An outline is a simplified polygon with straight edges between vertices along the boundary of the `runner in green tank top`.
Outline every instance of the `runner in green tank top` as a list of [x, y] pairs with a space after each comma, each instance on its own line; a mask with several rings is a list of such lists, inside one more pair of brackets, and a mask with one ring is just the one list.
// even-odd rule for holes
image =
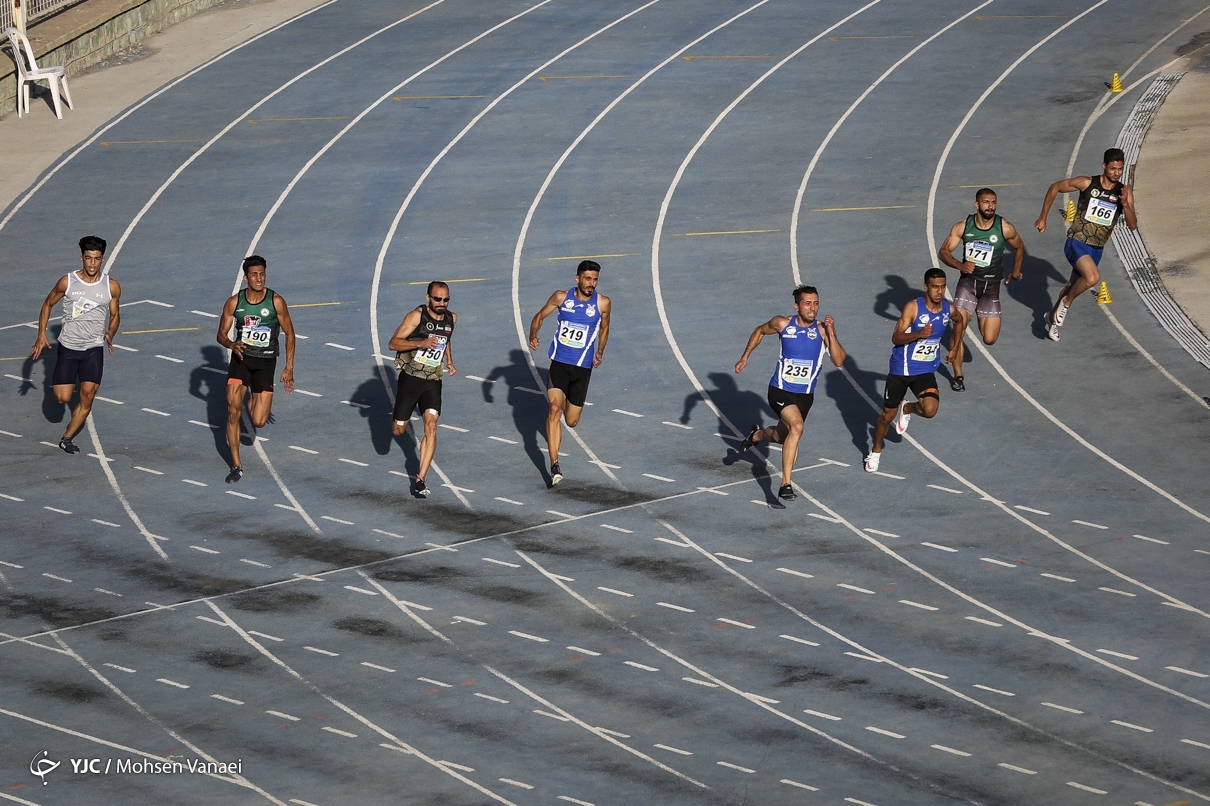
[[[953, 366], [952, 389], [957, 392], [966, 390], [962, 369], [964, 354], [963, 339], [972, 315], [977, 315], [980, 334], [985, 345], [993, 345], [998, 339], [1001, 326], [1000, 281], [1011, 282], [1022, 279], [1021, 271], [1025, 255], [1024, 245], [1015, 227], [996, 213], [997, 195], [991, 188], [981, 188], [975, 194], [975, 213], [954, 224], [938, 252], [938, 257], [942, 263], [959, 271], [960, 275], [954, 294], [954, 328], [946, 361]], [[1013, 248], [1013, 269], [1009, 278], [1004, 278], [1002, 262], [1006, 243]], [[961, 245], [962, 257], [957, 259], [953, 253]]]

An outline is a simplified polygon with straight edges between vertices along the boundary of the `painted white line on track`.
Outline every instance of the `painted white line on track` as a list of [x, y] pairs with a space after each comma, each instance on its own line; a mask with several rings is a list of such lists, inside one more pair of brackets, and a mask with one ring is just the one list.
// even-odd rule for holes
[[658, 668], [628, 660], [623, 662], [626, 665], [646, 671], [653, 672], [659, 672]]
[[1031, 770], [1010, 764], [1001, 762], [997, 766], [1023, 774], [1032, 775], [1037, 775], [1036, 771]]
[[518, 631], [510, 630], [509, 634], [529, 640], [541, 643], [546, 643], [550, 641], [548, 639], [524, 633]]
[[219, 315], [214, 314], [210, 312], [203, 311], [197, 310], [192, 310], [188, 312], [198, 315], [209, 318], [219, 318]]
[[966, 616], [965, 619], [974, 622], [993, 627], [1001, 627], [1004, 626], [1000, 623], [974, 616]]
[[884, 729], [873, 726], [866, 726], [865, 729], [872, 732], [882, 735], [897, 739], [902, 739], [906, 738], [905, 735], [900, 734]]
[[481, 698], [486, 699], [490, 701], [502, 704], [508, 704], [510, 701], [482, 693], [477, 692], [472, 695]]
[[357, 734], [346, 731], [329, 726], [325, 726], [321, 729], [347, 738], [357, 738]]
[[883, 661], [881, 658], [869, 655], [849, 651], [845, 651], [843, 654], [862, 660], [875, 663], [882, 663]]
[[16, 502], [24, 502], [24, 499], [6, 494], [0, 493], [0, 498]]
[[48, 506], [43, 506], [43, 509], [57, 513], [62, 514], [68, 515], [72, 515], [73, 512], [54, 507]]
[[85, 454], [91, 458], [105, 461], [106, 462], [113, 462], [117, 460], [110, 458], [104, 458], [97, 454], [92, 453]]
[[981, 561], [993, 564], [998, 566], [1010, 568], [1015, 568], [1018, 566], [1014, 563], [1007, 562], [996, 559], [984, 557], [980, 557]]
[[253, 635], [270, 640], [276, 642], [281, 642], [285, 639], [261, 632], [252, 630], [248, 630], [249, 634]]
[[1208, 551], [1200, 549], [1194, 549], [1195, 553], [1208, 554], [1210, 554], [1210, 551]]
[[111, 663], [106, 662], [101, 665], [111, 668], [127, 673], [136, 673], [137, 670], [126, 667], [121, 666]]
[[356, 523], [330, 516], [323, 515], [325, 516], [321, 516], [320, 515], [321, 519], [340, 524], [350, 526], [354, 525]]
[[876, 806], [876, 805], [851, 797], [847, 797], [843, 800], [847, 803], [851, 803], [856, 805], [854, 806]]
[[1210, 750], [1210, 744], [1205, 743], [1189, 739], [1181, 739], [1180, 742], [1187, 744]]
[[1003, 696], [1012, 697], [1016, 696], [1014, 693], [978, 684], [974, 684], [973, 687], [985, 691], [1002, 695]]
[[538, 709], [534, 709], [533, 713], [562, 722], [571, 722], [570, 718]]
[[23, 570], [24, 566], [17, 564], [5, 561], [0, 561], [0, 565], [4, 565], [4, 566]]
[[781, 779], [779, 783], [814, 792], [819, 790], [815, 787], [788, 779]]
[[520, 565], [505, 561], [493, 559], [494, 558], [483, 557], [483, 561], [512, 568], [520, 568]]
[[317, 455], [320, 453], [314, 450], [294, 445], [288, 445], [289, 449], [293, 450], [311, 455]]
[[601, 653], [575, 646], [569, 646], [565, 649], [575, 652], [593, 657], [599, 657]]
[[930, 488], [954, 494], [963, 494], [964, 491], [933, 484], [926, 485]]
[[686, 430], [692, 430], [693, 427], [688, 425], [666, 421], [662, 421], [661, 424], [667, 425], [673, 427]]
[[661, 536], [658, 536], [654, 538], [654, 540], [662, 542], [682, 548], [690, 548], [685, 544], [680, 542], [669, 538], [665, 538]]
[[598, 590], [624, 597], [633, 597], [633, 594], [626, 592], [607, 587], [598, 586]]
[[1099, 590], [1127, 597], [1133, 598], [1137, 597], [1137, 594], [1103, 586], [1098, 588]]
[[158, 354], [154, 357], [164, 360], [175, 363], [184, 363], [183, 359], [180, 359], [173, 357]]
[[752, 563], [754, 560], [740, 556], [722, 552], [715, 552], [715, 556], [739, 562], [748, 563]]
[[756, 770], [744, 767], [724, 761], [717, 761], [717, 765], [725, 767], [749, 774], [754, 774]]
[[245, 704], [245, 702], [218, 694], [211, 694], [211, 698], [215, 699], [232, 704], [241, 706]]
[[444, 423], [438, 423], [438, 427], [443, 428], [454, 431], [460, 433], [469, 433], [469, 429], [456, 426]]
[[634, 532], [632, 530], [626, 529], [608, 524], [600, 524], [600, 528], [608, 529], [614, 531], [627, 534], [631, 534]]
[[906, 477], [899, 475], [893, 474], [879, 470], [880, 471], [873, 471], [871, 475], [876, 475], [898, 480], [905, 480]]
[[781, 567], [775, 569], [780, 572], [808, 579], [813, 578], [813, 575], [787, 568]]
[[202, 366], [201, 369], [208, 372], [225, 376], [229, 375], [228, 374], [228, 370], [226, 368], [210, 366]]
[[331, 657], [336, 657], [340, 655], [337, 653], [322, 649], [310, 646], [304, 646], [303, 649], [319, 654]]
[[98, 395], [95, 395], [93, 399], [117, 405], [124, 405], [125, 402], [114, 399]]
[[337, 458], [339, 462], [345, 463], [360, 467], [369, 467], [368, 463], [358, 461], [340, 457]]
[[1022, 505], [1016, 505], [1012, 508], [1019, 510], [1043, 516], [1048, 516], [1052, 513]]
[[716, 621], [747, 629], [757, 629], [754, 625], [730, 619], [724, 617], [720, 617], [716, 619]]
[[612, 412], [621, 414], [635, 418], [641, 418], [645, 415], [625, 410], [619, 409], [613, 409]]
[[973, 754], [938, 744], [934, 744], [930, 746], [937, 750], [961, 757], [970, 757]]
[[546, 512], [561, 518], [569, 519], [575, 517], [573, 516], [559, 511], [553, 510], [547, 510]]
[[1071, 578], [1065, 577], [1043, 572], [1040, 576], [1052, 579], [1069, 583], [1073, 583], [1077, 581]]
[[1123, 659], [1134, 661], [1139, 660], [1139, 657], [1111, 650], [1103, 649], [1096, 649], [1095, 652], [1106, 655], [1108, 655]]
[[452, 684], [450, 684], [437, 680], [425, 677], [418, 677], [417, 681], [428, 683], [443, 688], [453, 688]]
[[93, 590], [100, 593], [116, 597], [122, 597], [122, 594], [117, 593], [106, 589], [100, 588], [94, 588]]
[[494, 501], [495, 500], [512, 505], [523, 506], [523, 502], [518, 501], [510, 499], [503, 497], [495, 497]]
[[73, 580], [59, 576], [49, 573], [43, 573], [42, 576], [66, 583], [71, 583]]
[[786, 634], [784, 634], [779, 636], [780, 638], [794, 642], [816, 647], [821, 645], [818, 643]]
[[682, 677], [681, 680], [700, 686], [714, 688], [718, 688], [718, 685], [707, 681], [700, 680], [690, 677]]
[[694, 754], [690, 751], [688, 751], [662, 744], [654, 744], [653, 747], [675, 753], [686, 756], [690, 756]]
[[242, 498], [249, 500], [256, 500], [256, 497], [254, 496], [242, 493], [231, 490], [226, 490], [225, 493], [234, 496]]
[[353, 347], [337, 343], [328, 342], [324, 344], [327, 346], [346, 351], [352, 351], [356, 348]]
[[189, 479], [181, 479], [182, 482], [192, 485], [202, 487], [207, 487], [210, 486], [206, 483], [195, 480]]
[[112, 346], [117, 349], [130, 352], [136, 352], [140, 351], [136, 348], [133, 348], [115, 343], [113, 343]]
[[946, 552], [955, 553], [959, 550], [954, 548], [945, 546], [930, 542], [922, 542], [921, 545]]
[[374, 596], [378, 595], [377, 592], [351, 585], [345, 585], [344, 588], [348, 590], [366, 595]]
[[1041, 705], [1054, 709], [1073, 714], [1079, 715], [1084, 713], [1083, 711], [1069, 707], [1047, 702], [1042, 702]]
[[148, 468], [140, 466], [133, 466], [133, 469], [151, 474], [158, 475], [164, 475], [163, 472]]
[[681, 612], [692, 613], [696, 612], [696, 610], [673, 604], [664, 602], [657, 602], [655, 605]]
[[915, 667], [910, 667], [908, 670], [943, 680], [947, 680], [950, 678], [946, 675], [921, 668]]
[[239, 561], [243, 563], [262, 568], [271, 568], [271, 565], [249, 559], [241, 558]]
[[1130, 723], [1114, 719], [1116, 720], [1109, 720], [1114, 724], [1141, 732], [1148, 733], [1153, 733], [1154, 729], [1147, 728]]
[[908, 600], [898, 600], [902, 604], [929, 611], [939, 611], [937, 607], [919, 603]]
[[1168, 541], [1153, 538], [1138, 534], [1133, 535], [1134, 538], [1153, 543], [1163, 545], [1169, 545]]
[[870, 528], [864, 528], [863, 531], [873, 534], [889, 538], [895, 538], [899, 537], [899, 535], [882, 531], [876, 529]]
[[675, 479], [673, 479], [653, 474], [647, 473], [643, 473], [642, 476], [655, 480], [664, 482], [671, 483], [675, 482]]
[[874, 591], [845, 583], [837, 583], [837, 586], [845, 589], [869, 595], [877, 595]]
[[288, 511], [295, 512], [299, 512], [296, 508], [286, 504], [276, 503], [273, 505], [277, 508], [280, 508]]
[[145, 407], [141, 409], [142, 411], [165, 417], [171, 416], [170, 413], [165, 412]]
[[1095, 794], [1102, 795], [1108, 794], [1108, 792], [1104, 790], [1100, 790], [1074, 781], [1070, 781], [1066, 784], [1071, 787]]
[[1210, 674], [1193, 671], [1181, 667], [1171, 666], [1167, 666], [1166, 669], [1171, 671], [1203, 679], [1210, 678]]
[[205, 622], [220, 626], [226, 627], [226, 624], [220, 620], [205, 616], [200, 615], [195, 617]]
[[804, 709], [803, 713], [830, 721], [842, 721], [842, 717], [837, 716], [814, 710], [808, 709]]
[[371, 408], [371, 405], [359, 403], [346, 400], [342, 400], [341, 403], [348, 406], [364, 410]]
[[200, 546], [194, 545], [190, 545], [189, 547], [194, 550], [205, 553], [210, 554], [217, 554], [221, 553], [220, 551]]
[[[222, 430], [222, 426], [207, 423], [200, 421], [192, 419], [188, 421], [190, 425], [192, 424], [218, 431], [218, 430]], [[241, 436], [245, 436], [243, 433]]]
[[720, 496], [728, 496], [729, 493], [716, 489], [705, 487], [699, 487], [701, 486], [695, 488], [696, 490]]
[[323, 394], [297, 388], [294, 391], [299, 394], [306, 396], [313, 397], [322, 397]]
[[514, 445], [519, 444], [518, 441], [496, 436], [488, 436], [487, 439], [500, 442], [507, 444]]
[[526, 783], [506, 778], [500, 778], [497, 780], [523, 789], [530, 790], [534, 789], [533, 786]]
[[1074, 519], [1070, 522], [1080, 525], [1101, 530], [1106, 530], [1110, 527], [1099, 524], [1076, 519]]
[[96, 518], [92, 518], [90, 521], [98, 524], [116, 528], [120, 528], [119, 524], [114, 523]]
[[187, 689], [191, 686], [181, 683], [165, 678], [159, 678], [155, 681], [180, 689]]
[[595, 806], [595, 804], [564, 795], [559, 795], [556, 799], [575, 804], [578, 806]]

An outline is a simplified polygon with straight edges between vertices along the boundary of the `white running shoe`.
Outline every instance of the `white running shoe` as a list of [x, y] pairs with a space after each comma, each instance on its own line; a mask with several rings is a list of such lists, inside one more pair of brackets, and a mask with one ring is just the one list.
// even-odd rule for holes
[[865, 457], [864, 464], [865, 471], [871, 473], [876, 472], [879, 468], [881, 454], [872, 452]]
[[1070, 305], [1063, 302], [1063, 298], [1061, 297], [1053, 316], [1053, 324], [1059, 326], [1063, 325]]
[[1049, 340], [1057, 342], [1060, 340], [1059, 325], [1053, 321], [1048, 313], [1046, 320], [1047, 326], [1046, 335]]
[[894, 426], [897, 433], [901, 435], [907, 431], [911, 417], [911, 415], [904, 412], [903, 404], [901, 404], [899, 411], [894, 421]]

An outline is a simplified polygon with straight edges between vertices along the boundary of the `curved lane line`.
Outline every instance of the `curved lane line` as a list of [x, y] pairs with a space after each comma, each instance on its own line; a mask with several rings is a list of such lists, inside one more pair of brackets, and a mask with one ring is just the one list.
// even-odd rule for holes
[[923, 41], [893, 64], [860, 95], [839, 118], [818, 147], [809, 164], [796, 194], [790, 225], [790, 256], [794, 282], [796, 287], [802, 284], [798, 252], [798, 230], [802, 203], [808, 183], [822, 155], [840, 128], [861, 103], [884, 81], [915, 54], [945, 33], [995, 1], [987, 0], [962, 16], [954, 20]]
[[359, 569], [358, 574], [408, 617], [432, 635], [481, 666], [491, 674], [516, 690], [538, 703], [566, 718], [581, 728], [672, 775], [704, 789], [712, 788], [692, 778], [625, 744], [597, 727], [592, 726], [490, 666], [480, 661], [448, 637], [439, 631], [419, 616], [404, 602], [398, 599], [376, 580]]
[[462, 775], [456, 770], [446, 766], [407, 743], [401, 740], [342, 702], [326, 694], [313, 683], [273, 654], [234, 621], [222, 610], [208, 600], [206, 603], [219, 618], [249, 644], [294, 679], [302, 684], [312, 692], [357, 721], [390, 741], [407, 754], [412, 755], [441, 772], [452, 777], [497, 802], [511, 806], [517, 806], [499, 795]]
[[100, 440], [95, 423], [95, 414], [90, 414], [86, 421], [88, 431], [94, 447], [94, 452], [112, 490], [136, 528], [145, 538], [151, 547], [162, 560], [169, 561], [168, 555], [158, 543], [157, 536], [149, 531], [132, 507], [122, 491], [111, 468]]
[[[967, 124], [988, 97], [1022, 62], [1061, 32], [1110, 0], [1099, 1], [1054, 30], [1015, 60], [983, 93], [968, 111], [951, 136], [944, 149], [937, 165], [928, 197], [926, 232], [933, 267], [938, 266], [936, 237], [934, 233], [936, 196], [942, 173], [951, 150]], [[1109, 464], [1193, 516], [1209, 524], [1210, 518], [1113, 458], [1084, 438], [1054, 415], [1019, 384], [992, 355], [979, 339], [972, 339], [972, 343], [1007, 383], [1038, 411], [1071, 438]]]

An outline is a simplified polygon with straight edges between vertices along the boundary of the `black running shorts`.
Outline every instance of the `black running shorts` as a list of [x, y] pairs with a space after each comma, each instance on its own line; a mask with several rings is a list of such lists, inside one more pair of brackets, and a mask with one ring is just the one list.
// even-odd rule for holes
[[887, 375], [884, 396], [884, 408], [891, 409], [897, 408], [904, 399], [909, 389], [913, 392], [918, 400], [929, 396], [939, 399], [937, 380], [935, 374], [931, 372], [924, 374], [909, 376], [891, 374]]
[[774, 386], [770, 385], [768, 389], [767, 398], [769, 404], [780, 419], [781, 411], [789, 405], [795, 405], [805, 420], [813, 404], [814, 393], [798, 393], [780, 389]]
[[442, 381], [438, 379], [423, 379], [402, 372], [399, 376], [396, 400], [393, 417], [398, 424], [406, 424], [418, 406], [422, 413], [431, 409], [440, 414], [442, 402]]
[[233, 351], [228, 370], [228, 385], [243, 384], [254, 394], [274, 391], [274, 380], [276, 365], [276, 358], [260, 358], [248, 356], [241, 360]]
[[564, 395], [570, 405], [581, 408], [585, 405], [592, 369], [588, 367], [581, 367], [557, 361], [552, 361], [549, 370], [549, 388], [559, 389]]
[[104, 347], [99, 346], [82, 351], [72, 350], [59, 343], [55, 368], [52, 377], [52, 385], [70, 385], [74, 386], [78, 383], [89, 382], [99, 385], [102, 381], [104, 357]]

